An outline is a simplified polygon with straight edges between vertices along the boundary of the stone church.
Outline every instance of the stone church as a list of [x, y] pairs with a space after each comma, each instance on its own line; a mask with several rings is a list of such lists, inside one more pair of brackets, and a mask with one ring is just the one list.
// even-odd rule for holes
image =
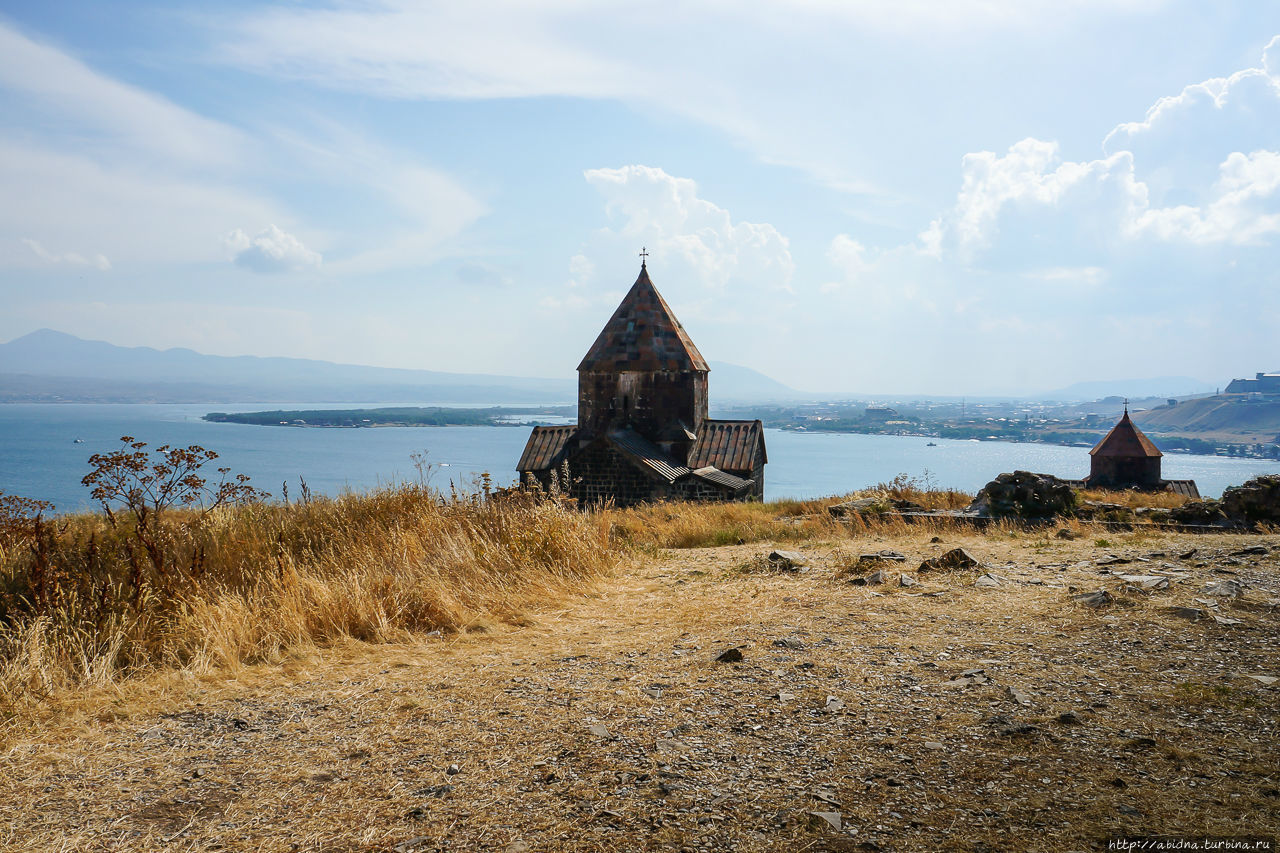
[[644, 262], [638, 277], [579, 365], [578, 424], [534, 428], [518, 464], [522, 484], [533, 480], [548, 489], [554, 477], [564, 491], [585, 504], [609, 501], [623, 507], [657, 499], [715, 501], [762, 499], [764, 490], [765, 443], [761, 421], [712, 420], [708, 416], [708, 365], [650, 279]]
[[1132, 421], [1126, 404], [1122, 418], [1090, 452], [1090, 473], [1083, 484], [1090, 488], [1131, 489], [1142, 491], [1172, 491], [1197, 500], [1201, 498], [1194, 480], [1167, 480], [1162, 478], [1161, 467], [1162, 453]]

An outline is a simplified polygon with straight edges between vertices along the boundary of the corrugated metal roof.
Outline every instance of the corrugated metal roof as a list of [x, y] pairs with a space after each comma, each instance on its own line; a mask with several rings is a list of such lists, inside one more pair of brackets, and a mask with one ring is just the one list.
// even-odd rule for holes
[[534, 427], [518, 464], [518, 472], [542, 471], [550, 469], [559, 465], [563, 459], [569, 443], [578, 430], [576, 424], [562, 426], [544, 426]]
[[713, 420], [709, 419], [703, 422], [698, 431], [698, 436], [689, 453], [688, 462], [691, 467], [700, 468], [711, 466], [724, 471], [751, 471], [755, 466], [757, 446], [761, 455], [761, 462], [768, 462], [764, 446], [763, 427], [759, 420], [747, 421]]
[[607, 437], [610, 442], [628, 457], [670, 483], [692, 473], [691, 469], [681, 464], [632, 429], [625, 429], [609, 433]]
[[1154, 445], [1133, 423], [1126, 408], [1122, 418], [1090, 452], [1090, 456], [1121, 457], [1161, 457], [1162, 453]]
[[578, 367], [578, 372], [603, 372], [708, 371], [707, 364], [670, 308], [651, 282], [646, 268], [642, 266], [639, 277], [617, 308]]
[[705, 480], [728, 488], [736, 492], [744, 490], [753, 484], [754, 480], [744, 479], [709, 466], [692, 471], [693, 475]]
[[1200, 500], [1201, 496], [1194, 480], [1168, 480], [1163, 482], [1169, 490], [1194, 500]]

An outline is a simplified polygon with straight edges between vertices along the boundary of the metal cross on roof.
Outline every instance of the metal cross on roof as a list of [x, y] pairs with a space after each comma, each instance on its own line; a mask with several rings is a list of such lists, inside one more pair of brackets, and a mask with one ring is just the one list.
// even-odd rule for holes
[[642, 250], [639, 255], [642, 259], [642, 267], [646, 266], [646, 260], [649, 254], [646, 247], [642, 246]]

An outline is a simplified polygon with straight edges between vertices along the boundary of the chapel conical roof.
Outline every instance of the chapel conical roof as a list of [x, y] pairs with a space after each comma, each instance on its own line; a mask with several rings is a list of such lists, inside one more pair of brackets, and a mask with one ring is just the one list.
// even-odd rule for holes
[[638, 278], [617, 308], [578, 367], [578, 372], [669, 371], [709, 371], [708, 365], [650, 279], [646, 267], [643, 263]]
[[1126, 407], [1122, 418], [1090, 452], [1090, 456], [1121, 457], [1161, 457], [1162, 454], [1145, 434], [1132, 422]]

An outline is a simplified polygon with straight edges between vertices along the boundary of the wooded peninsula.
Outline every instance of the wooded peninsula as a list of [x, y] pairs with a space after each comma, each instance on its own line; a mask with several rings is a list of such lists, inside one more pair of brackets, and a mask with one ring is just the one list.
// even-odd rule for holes
[[408, 407], [329, 410], [280, 410], [234, 413], [212, 412], [203, 416], [203, 421], [272, 426], [343, 428], [399, 427], [410, 426], [465, 426], [474, 425], [497, 426], [521, 426], [556, 423], [574, 415], [574, 406], [524, 408], [494, 407], [482, 408]]

